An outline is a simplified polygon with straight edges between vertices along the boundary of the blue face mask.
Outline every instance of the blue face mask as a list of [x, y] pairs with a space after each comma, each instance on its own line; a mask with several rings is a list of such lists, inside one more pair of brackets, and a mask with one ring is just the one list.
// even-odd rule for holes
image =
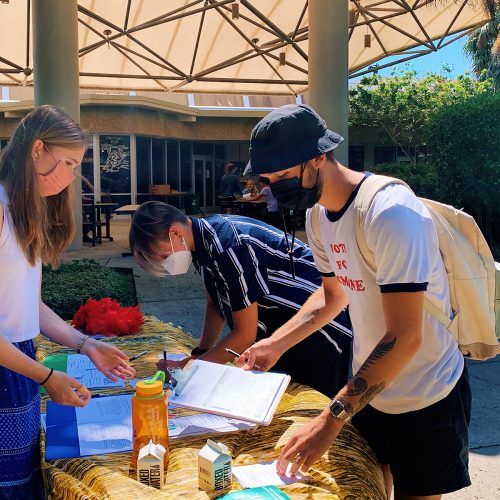
[[277, 199], [281, 207], [288, 209], [301, 210], [307, 209], [313, 207], [318, 201], [321, 194], [320, 189], [320, 185], [318, 181], [319, 177], [319, 170], [318, 172], [316, 182], [314, 186], [310, 188], [304, 188], [302, 185], [303, 172], [305, 168], [305, 164], [301, 170], [301, 174], [299, 178], [296, 177], [273, 183], [271, 188], [273, 196]]

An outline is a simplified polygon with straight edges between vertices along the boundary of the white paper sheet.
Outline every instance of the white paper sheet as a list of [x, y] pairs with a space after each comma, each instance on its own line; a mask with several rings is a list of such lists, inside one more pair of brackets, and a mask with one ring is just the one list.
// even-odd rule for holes
[[269, 372], [265, 373], [245, 371], [236, 367], [197, 360], [191, 365], [190, 371], [192, 375], [179, 394], [175, 391], [169, 398], [169, 404], [195, 409], [203, 412], [212, 413], [257, 423], [265, 424], [269, 423], [290, 379], [287, 375]]
[[283, 476], [279, 475], [276, 469], [276, 461], [264, 463], [233, 467], [233, 475], [242, 487], [247, 488], [275, 485], [275, 486], [282, 487], [292, 483], [304, 481], [310, 479], [310, 475], [305, 475], [298, 473], [294, 476]]
[[79, 443], [81, 456], [111, 453], [132, 450], [132, 440], [131, 395], [120, 395], [95, 398], [92, 398], [85, 407], [76, 409]]
[[247, 430], [255, 426], [255, 424], [234, 419], [230, 419], [222, 416], [207, 414], [197, 414], [189, 416], [177, 417], [169, 419], [169, 436], [171, 439], [182, 438], [187, 436], [202, 435], [217, 432], [217, 433], [232, 432], [240, 430]]
[[88, 356], [76, 354], [69, 354], [67, 362], [67, 374], [72, 377], [73, 377], [90, 389], [93, 388], [107, 388], [124, 387], [124, 381], [120, 379], [116, 382], [114, 382], [109, 379], [97, 369]]

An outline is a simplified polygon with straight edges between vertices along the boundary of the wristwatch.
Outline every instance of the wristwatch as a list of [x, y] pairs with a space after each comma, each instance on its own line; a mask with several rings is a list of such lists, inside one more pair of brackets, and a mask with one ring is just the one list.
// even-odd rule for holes
[[344, 422], [348, 422], [352, 416], [347, 411], [344, 402], [340, 400], [335, 399], [330, 403], [329, 408], [332, 416]]

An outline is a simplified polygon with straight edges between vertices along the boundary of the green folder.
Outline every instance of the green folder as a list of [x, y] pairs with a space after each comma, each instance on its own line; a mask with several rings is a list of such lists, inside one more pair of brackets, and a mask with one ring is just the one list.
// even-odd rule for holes
[[[49, 368], [66, 373], [67, 371], [68, 354], [57, 354], [55, 355], [50, 355], [46, 356], [43, 362], [43, 365]], [[40, 386], [40, 394], [46, 394], [44, 387]]]

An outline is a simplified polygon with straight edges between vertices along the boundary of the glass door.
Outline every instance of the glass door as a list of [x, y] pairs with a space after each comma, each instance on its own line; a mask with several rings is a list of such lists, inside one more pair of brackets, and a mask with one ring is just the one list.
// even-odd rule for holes
[[209, 156], [193, 155], [194, 171], [194, 192], [198, 195], [201, 208], [205, 210], [214, 210], [216, 206], [215, 187], [215, 175], [213, 157]]

